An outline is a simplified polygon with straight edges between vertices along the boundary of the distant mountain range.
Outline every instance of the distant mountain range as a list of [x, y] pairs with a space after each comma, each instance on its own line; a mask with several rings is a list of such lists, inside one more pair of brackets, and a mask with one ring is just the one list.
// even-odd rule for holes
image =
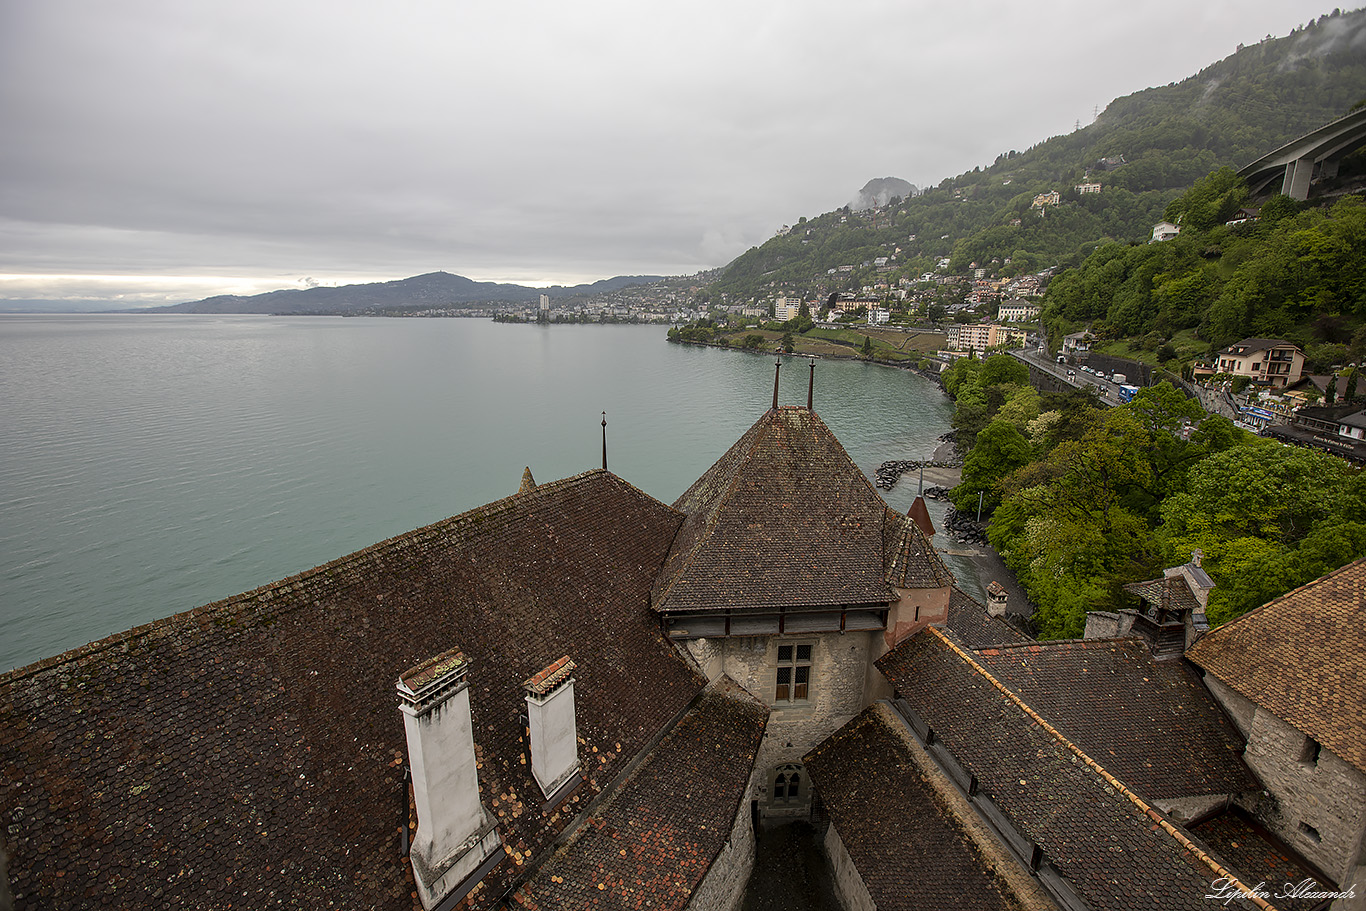
[[662, 276], [620, 276], [588, 284], [535, 288], [513, 284], [475, 281], [465, 277], [439, 271], [394, 281], [302, 289], [279, 290], [250, 296], [225, 295], [144, 311], [210, 314], [343, 314], [379, 309], [469, 308], [482, 304], [537, 302], [542, 293], [556, 300], [605, 293], [633, 285], [646, 284], [661, 280]]

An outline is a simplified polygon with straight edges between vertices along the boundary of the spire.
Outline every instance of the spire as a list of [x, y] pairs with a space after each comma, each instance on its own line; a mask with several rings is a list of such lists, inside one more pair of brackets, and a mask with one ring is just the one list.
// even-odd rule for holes
[[773, 411], [778, 409], [778, 399], [779, 377], [781, 366], [781, 356], [775, 360], [775, 374], [772, 407]]
[[927, 538], [932, 538], [936, 532], [925, 501], [922, 495], [917, 497], [908, 511], [908, 517], [916, 523]]
[[525, 466], [518, 494], [525, 493], [535, 489], [536, 483], [528, 466]]
[[809, 360], [810, 371], [809, 376], [807, 410], [813, 411], [814, 372], [815, 357], [811, 356]]
[[602, 468], [605, 472], [608, 467], [606, 430], [607, 424], [605, 410], [602, 414]]

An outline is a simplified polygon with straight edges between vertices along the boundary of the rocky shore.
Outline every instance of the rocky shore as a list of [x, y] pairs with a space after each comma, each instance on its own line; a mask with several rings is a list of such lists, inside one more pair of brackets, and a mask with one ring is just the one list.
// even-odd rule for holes
[[[962, 513], [949, 504], [936, 541], [940, 550], [968, 565], [974, 578], [959, 578], [959, 586], [980, 602], [986, 604], [986, 587], [992, 582], [1000, 584], [1008, 593], [1007, 610], [1020, 618], [1020, 626], [1034, 611], [1034, 606], [1013, 573], [987, 540], [987, 522], [977, 523], [974, 512]], [[930, 459], [923, 463], [926, 486], [922, 494], [928, 499], [947, 501], [951, 489], [961, 481], [962, 458], [957, 448], [953, 431], [942, 435]], [[914, 460], [885, 462], [877, 471], [876, 485], [889, 490], [905, 472], [919, 472], [922, 463]], [[890, 482], [884, 485], [884, 477]]]

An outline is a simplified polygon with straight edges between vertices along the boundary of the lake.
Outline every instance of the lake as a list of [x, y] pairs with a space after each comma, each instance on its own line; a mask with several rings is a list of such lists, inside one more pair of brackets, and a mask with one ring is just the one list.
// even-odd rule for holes
[[[661, 325], [524, 325], [479, 320], [109, 314], [0, 317], [0, 671], [21, 666], [116, 632], [268, 583], [425, 524], [516, 492], [525, 466], [543, 483], [601, 466], [603, 412], [606, 411], [609, 469], [645, 492], [671, 503], [771, 405], [775, 357], [668, 344]], [[815, 409], [868, 475], [883, 460], [927, 458], [948, 426], [953, 407], [935, 384], [907, 371], [848, 361], [819, 361], [816, 368]], [[806, 404], [808, 361], [788, 357], [781, 372], [780, 404]], [[885, 498], [904, 512], [916, 495], [910, 474]]]

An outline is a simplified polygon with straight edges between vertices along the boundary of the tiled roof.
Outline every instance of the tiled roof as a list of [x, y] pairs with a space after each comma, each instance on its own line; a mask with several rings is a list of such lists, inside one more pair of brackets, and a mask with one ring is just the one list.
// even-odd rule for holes
[[832, 822], [878, 911], [915, 911], [927, 908], [968, 908], [990, 911], [1020, 907], [975, 843], [964, 831], [961, 822], [946, 808], [912, 756], [913, 746], [903, 728], [885, 705], [875, 703], [810, 753], [804, 760]]
[[883, 557], [885, 504], [830, 430], [813, 412], [803, 408], [784, 407], [767, 411], [673, 506], [687, 515], [654, 590], [653, 603], [656, 610], [668, 612], [745, 608], [807, 607], [886, 603], [891, 600]]
[[[466, 659], [482, 797], [498, 825], [507, 854], [473, 895], [473, 907], [487, 907], [574, 816], [685, 708], [704, 684], [660, 634], [647, 597], [682, 516], [604, 471], [593, 471], [473, 510], [255, 591], [166, 619], [0, 676], [0, 805], [16, 906], [136, 908], [257, 906], [410, 909], [415, 905], [409, 862], [398, 855], [407, 747], [394, 687], [400, 673], [457, 647]], [[585, 785], [547, 818], [524, 756], [522, 682], [565, 654], [576, 662], [577, 723]]]
[[1124, 590], [1137, 596], [1146, 603], [1168, 610], [1202, 610], [1201, 605], [1192, 592], [1184, 576], [1178, 575], [1169, 577], [1124, 584]]
[[1131, 791], [1010, 692], [966, 652], [932, 627], [907, 640], [876, 662], [901, 697], [932, 728], [935, 737], [967, 771], [1015, 828], [1040, 846], [1049, 862], [1094, 911], [1146, 909], [1209, 909], [1206, 898], [1214, 881], [1230, 872], [1197, 843]]
[[1366, 680], [1366, 561], [1365, 557], [1324, 576], [1207, 633], [1186, 653], [1188, 658], [1229, 687], [1316, 740], [1356, 768], [1366, 772], [1366, 699], [1361, 681]]
[[728, 843], [769, 714], [768, 708], [724, 676], [718, 680], [620, 788], [603, 802], [512, 897], [521, 905], [541, 911], [557, 909], [683, 909], [714, 859]]
[[1280, 347], [1297, 347], [1287, 340], [1266, 338], [1246, 338], [1224, 349], [1219, 353], [1236, 353], [1241, 350], [1243, 354], [1251, 354], [1260, 351]]
[[914, 518], [902, 515], [891, 508], [885, 508], [883, 523], [883, 556], [887, 581], [898, 588], [938, 588], [953, 584], [953, 576]]
[[948, 608], [947, 625], [960, 640], [969, 647], [976, 649], [1008, 643], [1031, 642], [1029, 638], [1003, 619], [990, 616], [982, 605], [955, 585], [951, 591]]
[[1298, 884], [1309, 878], [1319, 883], [1321, 888], [1308, 891], [1320, 891], [1332, 888], [1330, 879], [1314, 869], [1301, 857], [1281, 843], [1262, 827], [1234, 808], [1191, 826], [1190, 830], [1238, 869], [1250, 872], [1250, 876], [1271, 885], [1277, 907], [1287, 911], [1322, 911], [1323, 899], [1281, 897], [1292, 890], [1285, 889], [1285, 884]]
[[1261, 787], [1240, 758], [1244, 743], [1192, 668], [1179, 661], [1155, 661], [1143, 640], [1132, 638], [1048, 642], [981, 649], [975, 660], [1119, 779], [1149, 800], [1243, 792]]

